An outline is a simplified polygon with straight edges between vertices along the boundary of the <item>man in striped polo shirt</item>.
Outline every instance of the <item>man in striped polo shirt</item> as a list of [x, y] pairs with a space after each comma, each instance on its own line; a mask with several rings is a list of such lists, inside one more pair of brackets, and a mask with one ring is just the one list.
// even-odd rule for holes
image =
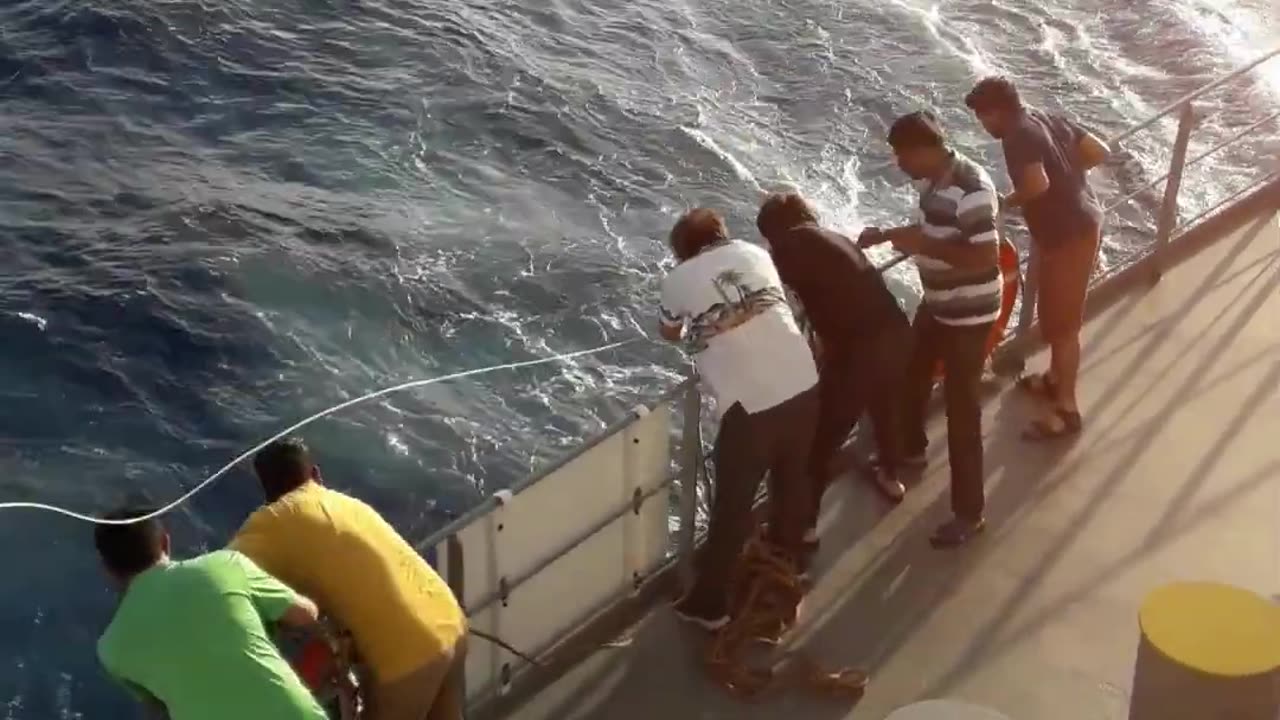
[[945, 368], [944, 389], [951, 474], [951, 503], [954, 517], [936, 530], [930, 541], [937, 547], [956, 547], [984, 529], [983, 453], [979, 391], [987, 341], [1000, 309], [1002, 284], [998, 263], [997, 209], [998, 197], [988, 174], [981, 167], [948, 147], [938, 118], [928, 112], [914, 112], [895, 121], [887, 137], [901, 169], [916, 180], [920, 191], [918, 223], [884, 231], [869, 228], [859, 239], [863, 245], [887, 241], [916, 260], [925, 294], [913, 322], [915, 348], [907, 370], [903, 411], [905, 455], [923, 459], [927, 438], [924, 428], [924, 414], [939, 359]]

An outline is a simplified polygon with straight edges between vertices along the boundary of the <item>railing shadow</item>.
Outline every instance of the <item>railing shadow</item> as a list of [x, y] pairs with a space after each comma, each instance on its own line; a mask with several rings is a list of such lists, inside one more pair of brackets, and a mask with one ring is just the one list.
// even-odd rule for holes
[[[980, 630], [965, 657], [933, 688], [933, 692], [946, 692], [976, 660], [1009, 645], [1019, 637], [1041, 626], [1071, 603], [1064, 601], [1056, 603], [1032, 621], [997, 642], [1008, 619], [1030, 591], [1056, 566], [1088, 521], [1124, 483], [1129, 473], [1143, 455], [1151, 451], [1166, 425], [1160, 420], [1171, 415], [1187, 402], [1212, 366], [1224, 358], [1227, 353], [1214, 353], [1206, 356], [1189, 374], [1189, 381], [1155, 413], [1153, 420], [1136, 431], [1128, 453], [1112, 462], [1114, 469], [1098, 484], [1098, 488], [1083, 508], [1065, 523], [1069, 530], [1064, 531], [1042, 559], [1037, 570], [1024, 578], [1018, 591], [1007, 600], [996, 620]], [[1135, 550], [1123, 556], [1120, 562], [1107, 568], [1097, 580], [1070, 594], [1074, 598], [1088, 594], [1090, 589], [1170, 538], [1167, 526], [1175, 520], [1204, 481], [1242, 425], [1254, 416], [1268, 396], [1260, 392], [1244, 405], [1224, 427], [1214, 429], [1218, 435], [1186, 483], [1173, 498], [1162, 519]], [[1213, 338], [1225, 348], [1255, 316], [1262, 303], [1275, 296], [1280, 285], [1280, 274], [1275, 274], [1247, 304], [1232, 306], [1238, 315], [1222, 335]], [[1280, 363], [1264, 375], [1260, 388], [1275, 387], [1280, 381]], [[1136, 367], [1132, 367], [1103, 395], [1104, 399], [1118, 398], [1122, 394], [1120, 386]], [[1251, 478], [1246, 487], [1266, 480], [1268, 471], [1280, 464], [1276, 462]], [[1065, 482], [1074, 475], [1074, 467], [1060, 470], [1055, 485]], [[1153, 347], [1147, 347], [1136, 359], [1149, 359]], [[1120, 412], [1124, 417], [1137, 405], [1136, 401]], [[1215, 274], [1224, 268], [1225, 260], [1215, 268]], [[1179, 308], [1183, 312], [1191, 306], [1189, 301]], [[1098, 437], [1107, 437], [1109, 428], [1101, 431]], [[1091, 411], [1100, 416], [1103, 412], [1096, 407]]]
[[[1220, 282], [1237, 258], [1270, 223], [1274, 223], [1274, 215], [1268, 215], [1256, 221], [1248, 230], [1242, 232], [1238, 240], [1200, 280], [1198, 284], [1186, 294], [1182, 302], [1165, 315], [1171, 318], [1182, 318], [1207, 293]], [[1139, 376], [1146, 378], [1152, 377], [1144, 366], [1158, 347], [1172, 336], [1172, 324], [1157, 324], [1150, 331], [1146, 342], [1140, 351], [1136, 352], [1126, 368], [1089, 411], [1095, 416], [1103, 417], [1112, 403], [1119, 401], [1125, 394], [1118, 391], [1134, 377]], [[1097, 343], [1089, 341], [1085, 348], [1085, 357], [1089, 357], [1089, 348]], [[1152, 378], [1153, 383], [1164, 377], [1166, 370]], [[1138, 297], [1143, 297], [1146, 293], [1133, 293]]]
[[[1124, 321], [1141, 302], [1144, 296], [1142, 293], [1134, 293], [1127, 296], [1108, 312], [1100, 324], [1092, 325], [1081, 370], [1082, 374], [1100, 366], [1135, 345], [1148, 340], [1153, 333], [1168, 331], [1169, 327], [1178, 321], [1172, 317], [1149, 325], [1140, 332], [1133, 333], [1123, 342], [1112, 344], [1103, 352], [1088, 352], [1092, 347], [1106, 345], [1105, 341], [1115, 328], [1124, 327]], [[1211, 292], [1230, 283], [1239, 276], [1253, 270], [1256, 266], [1272, 262], [1279, 251], [1275, 253], [1257, 258], [1247, 264], [1238, 266], [1206, 288], [1206, 292]]]
[[[1021, 516], [1034, 510], [1083, 467], [1082, 453], [1117, 452], [1111, 470], [1051, 541], [1042, 559], [1016, 577], [1014, 586], [949, 668], [929, 668], [938, 679], [924, 695], [947, 692], [975, 661], [1003, 652], [1021, 636], [1041, 628], [1066, 606], [1057, 602], [1010, 631], [1016, 612], [1063, 560], [1086, 526], [1130, 479], [1129, 472], [1152, 448], [1164, 429], [1161, 419], [1231, 378], [1229, 373], [1201, 382], [1222, 358], [1211, 354], [1201, 358], [1182, 387], [1174, 392], [1151, 420], [1139, 423], [1117, 440], [1115, 430], [1129, 421], [1147, 393], [1133, 391], [1134, 378], [1140, 374], [1148, 389], [1159, 388], [1194, 354], [1180, 353], [1156, 369], [1150, 360], [1173, 335], [1176, 322], [1207, 295], [1252, 269], [1259, 260], [1242, 267], [1235, 260], [1274, 217], [1270, 213], [1242, 233], [1233, 245], [1161, 320], [1132, 333], [1133, 315], [1144, 303], [1142, 292], [1131, 292], [1099, 318], [1086, 351], [1104, 345], [1107, 351], [1089, 360], [1091, 370], [1131, 351], [1134, 355], [1088, 409], [1093, 425], [1081, 444], [1028, 448], [1018, 438], [1035, 407], [1010, 396], [998, 403], [988, 435], [987, 460], [989, 533], [960, 552], [939, 553], [928, 546], [927, 533], [948, 515], [944, 464], [912, 492], [903, 508], [891, 512], [861, 483], [841, 488], [823, 510], [824, 544], [815, 569], [824, 578], [808, 601], [807, 622], [788, 643], [877, 671], [903, 650], [947, 598], [980, 563], [991, 558], [1001, 540], [1018, 530]], [[820, 720], [843, 718], [849, 709], [797, 698], [743, 705], [704, 680], [696, 635], [677, 623], [670, 612], [660, 610], [641, 619], [622, 642], [604, 646], [570, 674], [579, 677], [563, 699], [538, 699], [546, 713], [520, 717], [573, 718], [650, 718], [664, 713], [683, 717], [690, 706], [702, 708], [701, 717], [773, 718], [785, 713]], [[1156, 523], [1134, 549], [1067, 595], [1078, 598], [1202, 520], [1186, 512], [1238, 432], [1256, 416], [1268, 395], [1261, 391], [1242, 405], [1220, 429], [1182, 486], [1176, 490]], [[1162, 255], [1178, 229], [1178, 194], [1182, 170], [1277, 117], [1272, 115], [1188, 162], [1186, 156], [1190, 134], [1198, 122], [1191, 101], [1280, 53], [1280, 49], [1180, 99], [1118, 139], [1122, 139], [1176, 112], [1181, 114], [1178, 140], [1168, 174], [1147, 185], [1166, 183], [1152, 254], [1137, 263], [1157, 279], [1165, 265]], [[1246, 282], [1235, 299], [1210, 322], [1215, 326], [1231, 312], [1236, 316], [1213, 341], [1229, 346], [1278, 287], [1279, 274], [1248, 300], [1243, 299], [1265, 273]], [[1279, 465], [1279, 461], [1248, 477], [1237, 491], [1248, 491]], [[1264, 374], [1264, 385], [1280, 385], [1280, 363]], [[681, 536], [682, 554], [691, 558], [692, 532]], [[1234, 491], [1208, 501], [1211, 507], [1228, 504]], [[1030, 328], [1034, 303], [1028, 303], [1021, 327]], [[1150, 188], [1140, 188], [1112, 207], [1116, 209]], [[1206, 342], [1205, 338], [1177, 338], [1188, 345]], [[945, 443], [935, 443], [931, 459], [936, 460]], [[1112, 339], [1123, 330], [1131, 333], [1122, 343]], [[1127, 280], [1106, 289], [1132, 288]], [[694, 515], [686, 502], [680, 512]]]

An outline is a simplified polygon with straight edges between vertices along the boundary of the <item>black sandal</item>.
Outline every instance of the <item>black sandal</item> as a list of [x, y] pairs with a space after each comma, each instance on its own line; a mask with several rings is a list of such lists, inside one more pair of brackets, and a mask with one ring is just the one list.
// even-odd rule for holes
[[1050, 374], [1047, 372], [1039, 374], [1025, 375], [1021, 376], [1016, 384], [1018, 388], [1029, 394], [1051, 400], [1056, 399], [1057, 387]]
[[1022, 435], [1023, 439], [1029, 442], [1043, 442], [1076, 435], [1082, 431], [1083, 423], [1080, 413], [1059, 408], [1055, 408], [1050, 418], [1041, 417], [1034, 420]]

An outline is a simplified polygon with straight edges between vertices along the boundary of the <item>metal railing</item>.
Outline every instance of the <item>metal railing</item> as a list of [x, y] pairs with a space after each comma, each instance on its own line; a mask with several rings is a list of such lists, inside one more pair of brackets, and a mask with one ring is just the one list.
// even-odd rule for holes
[[[1151, 116], [1108, 140], [1113, 151], [1138, 134], [1153, 127], [1163, 119], [1177, 115], [1178, 126], [1168, 169], [1166, 173], [1107, 205], [1103, 212], [1107, 216], [1163, 183], [1166, 187], [1157, 213], [1154, 240], [1144, 251], [1146, 255], [1160, 253], [1167, 247], [1174, 235], [1207, 218], [1250, 191], [1257, 189], [1280, 176], [1280, 168], [1266, 168], [1261, 174], [1214, 205], [1185, 222], [1179, 223], [1179, 195], [1185, 170], [1200, 163], [1221, 151], [1256, 133], [1259, 129], [1280, 118], [1280, 110], [1269, 114], [1191, 158], [1187, 156], [1192, 137], [1202, 117], [1197, 111], [1196, 102], [1210, 92], [1242, 78], [1257, 68], [1280, 56], [1279, 46], [1239, 68], [1205, 85], [1169, 104]], [[1022, 335], [1029, 331], [1034, 322], [1038, 289], [1034, 273], [1023, 273], [1026, 277], [1014, 336]], [[1152, 281], [1158, 281], [1163, 273], [1162, 263], [1157, 259], [1152, 265]], [[1031, 243], [1025, 267], [1037, 250]], [[1094, 279], [1094, 285], [1106, 280], [1108, 275]], [[1021, 358], [1013, 358], [1015, 366], [1020, 366]]]
[[[416, 546], [440, 570], [476, 627], [515, 643], [531, 634], [521, 624], [538, 623], [533, 646], [514, 645], [521, 651], [538, 658], [559, 641], [544, 625], [549, 621], [565, 627], [565, 632], [637, 591], [651, 577], [679, 564], [685, 574], [696, 543], [697, 494], [703, 463], [700, 392], [691, 371], [690, 376], [647, 406], [633, 412], [532, 477], [491, 497]], [[472, 643], [463, 685], [471, 706], [503, 695], [521, 669], [522, 658], [486, 643]], [[592, 594], [588, 606], [568, 610], [545, 602], [546, 588], [530, 587], [559, 571], [566, 595]], [[514, 547], [501, 542], [519, 523], [555, 526], [541, 535], [552, 538], [542, 547]], [[659, 461], [661, 480], [626, 479], [637, 460], [627, 453], [638, 447], [648, 454], [650, 468]], [[660, 514], [662, 529], [638, 538], [634, 526]], [[678, 417], [684, 423], [673, 473], [669, 448]], [[548, 505], [548, 493], [534, 498], [545, 485], [567, 490], [558, 507]], [[612, 499], [583, 508], [584, 495], [602, 495]], [[678, 527], [673, 534], [667, 524], [671, 508], [677, 507]], [[634, 559], [622, 574], [608, 564], [620, 565]], [[610, 483], [616, 489], [621, 478], [622, 491], [611, 494]], [[600, 576], [611, 572], [613, 579], [601, 581]], [[489, 652], [489, 661], [474, 660]], [[621, 545], [621, 554], [607, 551]], [[576, 573], [584, 582], [571, 582]], [[658, 497], [669, 500], [656, 507]]]
[[[689, 378], [657, 399], [653, 408], [663, 408], [680, 418], [682, 429], [675, 474], [668, 472], [664, 481], [648, 489], [635, 488], [634, 495], [596, 518], [583, 518], [561, 544], [546, 549], [537, 561], [512, 576], [501, 575], [497, 584], [465, 606], [472, 617], [500, 605], [505, 608], [511, 595], [631, 513], [638, 516], [642, 508], [667, 491], [677, 519], [674, 540], [659, 567], [648, 568], [651, 575], [673, 569], [686, 578], [692, 574], [692, 561], [697, 540], [696, 518], [699, 482], [704, 466], [701, 420], [702, 399], [691, 371]], [[1278, 167], [1185, 223], [1178, 224], [1178, 200], [1183, 171], [1280, 117], [1279, 110], [1188, 161], [1187, 152], [1198, 118], [1194, 103], [1208, 92], [1237, 79], [1280, 54], [1280, 47], [1243, 67], [1200, 88], [1108, 141], [1115, 146], [1170, 116], [1178, 115], [1178, 130], [1168, 172], [1105, 208], [1108, 214], [1165, 181], [1166, 185], [1150, 250], [1158, 253], [1178, 230], [1199, 222], [1250, 190], [1280, 176]], [[641, 409], [575, 449], [571, 454], [506, 492], [500, 492], [418, 545], [442, 570], [458, 597], [468, 598], [466, 582], [468, 563], [496, 561], [469, 557], [463, 538], [466, 532], [524, 493], [594, 453], [607, 451], [600, 447], [612, 439], [631, 432], [652, 410]], [[1024, 284], [1022, 307], [1014, 335], [1025, 333], [1033, 324], [1036, 290], [1034, 278]], [[471, 705], [501, 693], [509, 686], [513, 672], [503, 664], [501, 677], [467, 696]], [[619, 596], [604, 598], [602, 605], [616, 604], [646, 580], [636, 572], [634, 585]], [[882, 273], [904, 261], [906, 256], [897, 256], [877, 268]], [[549, 647], [528, 647], [520, 649], [537, 657]], [[673, 424], [663, 426], [669, 443]], [[585, 623], [599, 607], [578, 620]], [[484, 548], [490, 555], [497, 551], [491, 547]], [[1161, 271], [1156, 262], [1155, 277]]]
[[[1154, 126], [1161, 120], [1178, 114], [1178, 127], [1168, 171], [1107, 205], [1103, 210], [1106, 217], [1165, 182], [1165, 190], [1157, 216], [1154, 241], [1146, 248], [1146, 252], [1155, 253], [1166, 247], [1174, 234], [1207, 218], [1242, 196], [1280, 177], [1280, 168], [1268, 170], [1233, 192], [1208, 209], [1179, 225], [1179, 195], [1185, 169], [1196, 165], [1254, 133], [1269, 123], [1280, 120], [1280, 109], [1267, 115], [1190, 159], [1187, 155], [1193, 133], [1201, 117], [1196, 112], [1196, 101], [1211, 92], [1243, 77], [1252, 71], [1280, 56], [1280, 46], [1246, 64], [1206, 84], [1171, 103], [1149, 117], [1107, 140], [1114, 151], [1125, 141]], [[1025, 273], [1018, 320], [1009, 339], [1026, 333], [1034, 323], [1038, 285], [1034, 274]], [[907, 260], [910, 256], [899, 254], [878, 268], [883, 273]], [[1027, 254], [1019, 263], [1024, 269], [1028, 267], [1035, 249], [1030, 243]], [[1163, 269], [1157, 262], [1153, 267], [1152, 280], [1160, 279]], [[1002, 235], [1006, 233], [1007, 216], [1001, 213]], [[1095, 280], [1094, 284], [1106, 280], [1104, 276]]]

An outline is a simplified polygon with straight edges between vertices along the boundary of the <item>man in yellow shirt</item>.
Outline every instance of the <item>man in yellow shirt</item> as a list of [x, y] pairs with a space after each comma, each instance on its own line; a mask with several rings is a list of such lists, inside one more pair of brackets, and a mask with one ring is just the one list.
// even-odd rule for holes
[[448, 586], [392, 526], [367, 504], [325, 486], [305, 444], [299, 439], [285, 439], [267, 446], [254, 457], [254, 466], [268, 503], [251, 515], [230, 545], [273, 575], [318, 603], [322, 611], [349, 630], [360, 658], [371, 676], [367, 717], [371, 720], [461, 720], [463, 703], [459, 684], [465, 657], [466, 618]]

